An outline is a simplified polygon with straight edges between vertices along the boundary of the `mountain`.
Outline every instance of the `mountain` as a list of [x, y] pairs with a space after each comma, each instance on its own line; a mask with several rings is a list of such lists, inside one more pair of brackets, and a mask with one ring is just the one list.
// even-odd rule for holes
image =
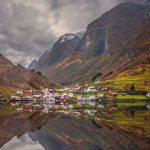
[[[42, 57], [40, 57], [38, 61], [34, 62], [34, 68], [32, 63], [29, 68], [39, 70], [43, 72], [48, 78], [58, 82], [61, 84], [66, 85], [78, 82], [80, 81], [91, 80], [94, 76], [99, 75], [106, 76], [107, 74], [120, 72], [131, 66], [130, 63], [133, 66], [140, 62], [143, 63], [146, 59], [135, 60], [135, 57], [131, 53], [135, 53], [135, 48], [134, 48], [141, 39], [136, 37], [143, 32], [148, 32], [141, 29], [148, 30], [148, 25], [146, 29], [143, 27], [145, 23], [144, 19], [146, 10], [145, 6], [141, 4], [131, 3], [123, 3], [117, 6], [104, 14], [99, 18], [94, 21], [88, 25], [86, 32], [77, 38], [67, 38], [61, 43], [61, 38], [71, 34], [67, 34], [59, 38], [59, 39], [54, 45], [51, 51], [45, 52]], [[149, 46], [143, 51], [138, 51], [142, 54], [148, 52]], [[149, 41], [149, 38], [144, 39]]]
[[52, 48], [52, 50], [47, 50], [38, 60], [34, 60], [29, 67], [29, 69], [43, 69], [43, 67], [46, 68], [50, 66], [54, 66], [52, 65], [57, 64], [66, 58], [70, 55], [72, 55], [74, 54], [77, 47], [84, 34], [84, 32], [80, 32], [76, 34], [72, 33], [67, 33], [59, 38], [57, 42], [56, 42]]
[[26, 69], [20, 65], [15, 66], [13, 63], [12, 63], [1, 54], [0, 55], [0, 91], [2, 92], [4, 87], [5, 88], [6, 88], [4, 91], [8, 91], [6, 90], [7, 88], [8, 87], [12, 87], [14, 89], [20, 88], [22, 89], [31, 88], [40, 89], [45, 87], [54, 88], [58, 86], [54, 83], [50, 81], [39, 72], [36, 72], [33, 70], [30, 71]]

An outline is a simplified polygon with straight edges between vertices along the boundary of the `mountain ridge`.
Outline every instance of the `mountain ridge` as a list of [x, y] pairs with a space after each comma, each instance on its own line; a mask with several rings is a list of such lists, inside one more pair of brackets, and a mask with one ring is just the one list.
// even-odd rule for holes
[[[73, 49], [73, 53], [68, 53], [66, 49], [64, 50], [68, 55], [56, 63], [49, 63], [47, 66], [43, 59], [42, 68], [37, 61], [36, 68], [33, 68], [41, 71], [49, 78], [59, 82], [61, 84], [65, 85], [75, 83], [77, 82], [91, 79], [92, 77], [100, 72], [104, 75], [108, 74], [109, 72], [122, 70], [124, 65], [130, 60], [129, 55], [128, 55], [132, 46], [133, 40], [134, 42], [135, 35], [138, 31], [140, 25], [144, 22], [145, 10], [146, 9], [144, 5], [137, 4], [133, 3], [124, 3], [115, 7], [109, 11], [105, 13], [99, 18], [94, 21], [87, 26], [87, 29], [83, 37]], [[47, 59], [51, 59], [51, 55], [46, 55]], [[63, 45], [59, 45], [60, 48]], [[57, 53], [58, 56], [61, 53]], [[54, 45], [58, 43], [56, 42]], [[116, 60], [117, 57], [117, 62]]]

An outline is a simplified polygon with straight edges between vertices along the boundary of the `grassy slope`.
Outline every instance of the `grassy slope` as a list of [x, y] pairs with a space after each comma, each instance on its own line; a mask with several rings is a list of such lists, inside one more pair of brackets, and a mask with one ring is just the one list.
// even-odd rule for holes
[[150, 91], [150, 64], [146, 64], [148, 65], [144, 65], [136, 66], [136, 67], [129, 70], [123, 72], [115, 77], [114, 78], [110, 76], [105, 80], [104, 79], [103, 84], [106, 88], [107, 87], [109, 86], [114, 88], [115, 90], [120, 91], [125, 90], [129, 90], [132, 83], [133, 84], [134, 84], [136, 88], [137, 91]]

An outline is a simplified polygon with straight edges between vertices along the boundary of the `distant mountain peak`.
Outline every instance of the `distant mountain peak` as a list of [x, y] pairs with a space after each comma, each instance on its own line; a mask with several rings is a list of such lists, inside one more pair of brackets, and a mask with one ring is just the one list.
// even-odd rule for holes
[[76, 37], [82, 38], [84, 36], [85, 32], [86, 31], [81, 31], [83, 32], [73, 33], [67, 33], [63, 35], [59, 38], [59, 43], [64, 43], [65, 41], [72, 40]]

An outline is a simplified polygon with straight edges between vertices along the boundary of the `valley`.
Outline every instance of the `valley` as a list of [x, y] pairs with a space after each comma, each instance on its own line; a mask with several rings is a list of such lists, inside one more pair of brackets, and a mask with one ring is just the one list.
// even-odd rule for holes
[[[93, 150], [149, 150], [150, 143], [150, 19], [148, 14], [147, 5], [140, 1], [131, 2], [127, 1], [116, 6], [106, 12], [101, 16], [88, 24], [85, 31], [73, 33], [66, 33], [60, 36], [52, 46], [42, 53], [40, 57], [34, 59], [27, 68], [20, 63], [16, 64], [13, 63], [0, 53], [0, 149], [3, 150]], [[41, 41], [34, 41], [46, 45]]]

